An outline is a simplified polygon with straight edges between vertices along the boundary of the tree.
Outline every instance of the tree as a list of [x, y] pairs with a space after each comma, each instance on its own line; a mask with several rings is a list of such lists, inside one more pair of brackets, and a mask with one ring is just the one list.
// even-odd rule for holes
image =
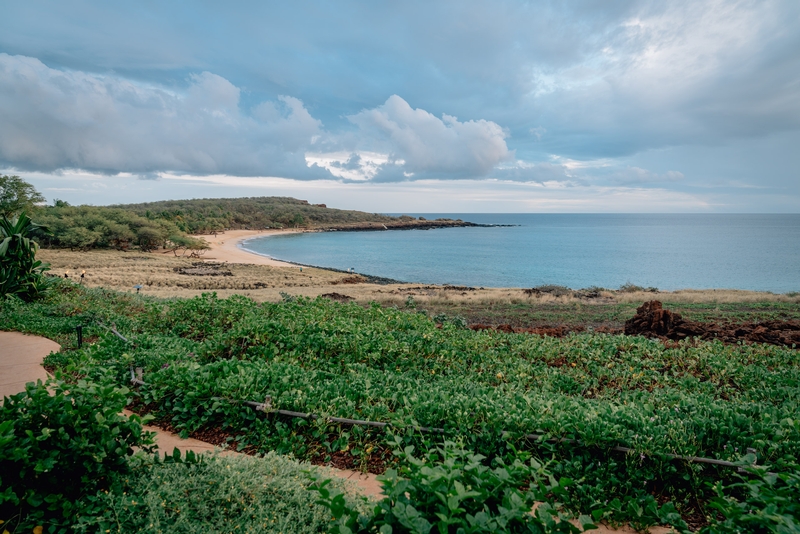
[[98, 232], [93, 231], [83, 227], [76, 226], [67, 230], [61, 235], [59, 237], [61, 244], [68, 247], [72, 250], [76, 249], [84, 251], [94, 247], [97, 242], [101, 239], [102, 235]]
[[49, 265], [35, 259], [35, 255], [38, 250], [38, 245], [32, 238], [33, 234], [40, 232], [50, 232], [47, 228], [32, 222], [24, 212], [18, 218], [11, 220], [4, 216], [0, 216], [0, 298], [9, 295], [15, 295], [27, 301], [32, 300], [46, 290], [49, 285], [44, 275], [45, 271], [49, 270]]
[[0, 175], [0, 215], [9, 219], [23, 212], [31, 212], [37, 204], [45, 201], [45, 199], [34, 187], [17, 176]]
[[156, 249], [164, 243], [165, 239], [162, 231], [160, 228], [152, 226], [144, 226], [136, 229], [136, 238], [142, 251], [150, 251]]
[[185, 255], [187, 251], [191, 251], [190, 253], [193, 257], [202, 253], [198, 251], [204, 251], [210, 248], [205, 240], [178, 234], [174, 235], [171, 235], [167, 241], [165, 247], [173, 252], [176, 257], [178, 256], [177, 252], [182, 251], [181, 256]]

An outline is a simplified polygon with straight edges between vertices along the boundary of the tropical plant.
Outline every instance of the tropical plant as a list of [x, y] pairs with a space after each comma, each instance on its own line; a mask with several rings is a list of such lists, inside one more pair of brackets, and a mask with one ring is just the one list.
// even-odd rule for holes
[[22, 213], [17, 219], [11, 220], [4, 216], [0, 220], [0, 277], [0, 298], [9, 295], [15, 295], [27, 301], [34, 299], [47, 289], [48, 284], [43, 272], [49, 270], [49, 265], [35, 259], [35, 255], [38, 250], [38, 245], [32, 238], [35, 233], [39, 232], [50, 233], [47, 228], [32, 222], [26, 214]]

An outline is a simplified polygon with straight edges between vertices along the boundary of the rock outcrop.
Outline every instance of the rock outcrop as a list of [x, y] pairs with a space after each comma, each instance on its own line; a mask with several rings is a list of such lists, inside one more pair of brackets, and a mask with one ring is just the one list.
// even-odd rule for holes
[[624, 333], [628, 335], [640, 335], [672, 340], [680, 340], [692, 337], [697, 337], [708, 340], [715, 339], [730, 343], [741, 341], [779, 345], [791, 347], [800, 347], [800, 321], [779, 321], [775, 320], [756, 323], [751, 322], [741, 323], [704, 323], [682, 319], [681, 315], [663, 308], [661, 301], [647, 301], [639, 307], [635, 316], [625, 322]]

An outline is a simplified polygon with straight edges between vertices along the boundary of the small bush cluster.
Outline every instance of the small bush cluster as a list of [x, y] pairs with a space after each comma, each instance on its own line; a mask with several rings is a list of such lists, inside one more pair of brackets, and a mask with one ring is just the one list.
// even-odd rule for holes
[[[215, 532], [305, 534], [326, 532], [330, 521], [329, 510], [315, 502], [317, 495], [307, 490], [307, 475], [313, 468], [273, 453], [260, 457], [234, 456], [196, 456], [190, 452], [182, 458], [176, 449], [174, 455], [161, 458], [157, 455], [133, 459], [130, 474], [124, 477], [124, 491], [98, 492], [91, 500], [94, 513], [80, 518], [74, 528], [76, 532], [202, 534]], [[341, 493], [345, 488], [340, 480], [329, 482]], [[350, 506], [361, 506], [347, 495], [344, 500]]]
[[[566, 479], [555, 481], [542, 465], [533, 460], [528, 464], [516, 458], [510, 465], [496, 458], [492, 467], [485, 465], [485, 457], [468, 451], [450, 441], [418, 458], [414, 456], [412, 446], [395, 452], [401, 462], [400, 470], [391, 469], [379, 477], [385, 497], [365, 513], [349, 504], [340, 491], [328, 487], [329, 481], [317, 481], [311, 488], [320, 494], [319, 502], [329, 508], [334, 521], [329, 532], [336, 534], [348, 534], [378, 532], [382, 534], [402, 533], [427, 534], [432, 531], [442, 533], [577, 533], [583, 531], [560, 516], [552, 504], [542, 503], [531, 513], [537, 501], [552, 500], [551, 496], [564, 492], [563, 488], [572, 482]], [[588, 517], [580, 517], [583, 528], [594, 527]], [[395, 446], [402, 447], [402, 441], [397, 439]]]
[[76, 520], [85, 504], [85, 498], [101, 490], [108, 490], [118, 475], [128, 471], [128, 459], [137, 447], [147, 451], [152, 442], [152, 436], [143, 430], [142, 421], [136, 415], [129, 418], [120, 414], [126, 403], [128, 390], [110, 385], [91, 384], [84, 381], [69, 385], [59, 380], [51, 380], [45, 383], [28, 384], [25, 391], [5, 399], [0, 411], [0, 517], [6, 530], [22, 532], [44, 524], [66, 527]]

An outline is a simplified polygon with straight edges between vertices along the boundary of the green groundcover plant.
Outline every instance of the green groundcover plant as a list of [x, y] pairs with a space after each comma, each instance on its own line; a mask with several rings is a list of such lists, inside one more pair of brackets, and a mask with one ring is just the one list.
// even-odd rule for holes
[[0, 517], [4, 530], [22, 532], [46, 524], [51, 532], [66, 529], [80, 513], [86, 497], [101, 489], [111, 489], [117, 474], [128, 472], [128, 459], [134, 452], [134, 446], [148, 451], [153, 437], [143, 429], [139, 416], [126, 417], [120, 414], [127, 401], [128, 389], [79, 381], [72, 385], [59, 380], [49, 380], [45, 383], [29, 383], [24, 392], [5, 398], [0, 410]]
[[[573, 482], [566, 479], [555, 481], [542, 465], [531, 459], [530, 464], [517, 459], [507, 465], [500, 459], [495, 459], [493, 467], [486, 466], [484, 456], [472, 453], [451, 442], [444, 442], [442, 446], [433, 449], [421, 458], [413, 456], [413, 446], [394, 452], [402, 462], [399, 470], [391, 469], [378, 478], [382, 485], [384, 496], [366, 514], [350, 505], [339, 490], [329, 488], [329, 480], [317, 480], [311, 488], [320, 494], [319, 502], [329, 508], [334, 521], [329, 532], [336, 534], [347, 534], [377, 532], [384, 534], [400, 533], [427, 534], [434, 532], [445, 534], [548, 532], [578, 533], [584, 530], [561, 518], [553, 505], [540, 502], [532, 514], [535, 503], [563, 493], [565, 487]], [[588, 517], [580, 517], [583, 528], [595, 528]], [[403, 441], [397, 440], [395, 444], [400, 447]]]
[[[186, 434], [209, 428], [222, 430], [239, 447], [261, 452], [275, 451], [318, 462], [338, 461], [357, 468], [379, 470], [399, 468], [401, 458], [392, 456], [395, 436], [422, 451], [437, 447], [443, 438], [463, 443], [463, 448], [510, 465], [523, 454], [531, 454], [557, 478], [573, 481], [557, 499], [564, 511], [591, 516], [594, 521], [630, 522], [639, 527], [677, 521], [661, 512], [668, 501], [697, 527], [714, 520], [715, 482], [727, 488], [738, 482], [735, 469], [685, 462], [668, 455], [701, 456], [737, 462], [753, 447], [758, 463], [777, 473], [792, 473], [800, 450], [800, 360], [797, 349], [762, 345], [734, 345], [692, 340], [666, 346], [655, 339], [586, 333], [559, 339], [530, 335], [468, 330], [456, 321], [434, 321], [422, 313], [301, 298], [274, 303], [257, 303], [245, 297], [218, 298], [213, 293], [190, 299], [160, 300], [59, 282], [48, 298], [30, 303], [8, 298], [0, 308], [0, 322], [6, 328], [43, 334], [74, 347], [74, 327], [83, 324], [86, 347], [49, 356], [46, 364], [70, 374], [96, 381], [107, 374], [117, 385], [129, 384], [131, 368], [142, 368], [145, 384], [131, 392], [135, 405]], [[392, 431], [329, 423], [326, 416], [389, 422]], [[276, 414], [276, 409], [315, 413], [318, 419], [299, 419]], [[240, 401], [266, 402], [266, 412], [257, 412]], [[441, 428], [441, 433], [421, 433], [417, 427]], [[618, 444], [633, 450], [626, 455], [612, 450]], [[109, 331], [112, 325], [126, 336], [127, 342]], [[737, 489], [724, 493], [735, 498]]]
[[788, 534], [800, 532], [800, 466], [795, 466], [793, 470], [782, 473], [770, 473], [768, 469], [763, 467], [745, 467], [746, 475], [740, 477], [739, 482], [726, 486], [719, 482], [715, 486], [715, 496], [710, 503], [710, 508], [716, 512], [710, 525], [703, 529], [703, 534], [756, 532], [761, 533], [771, 532]]

